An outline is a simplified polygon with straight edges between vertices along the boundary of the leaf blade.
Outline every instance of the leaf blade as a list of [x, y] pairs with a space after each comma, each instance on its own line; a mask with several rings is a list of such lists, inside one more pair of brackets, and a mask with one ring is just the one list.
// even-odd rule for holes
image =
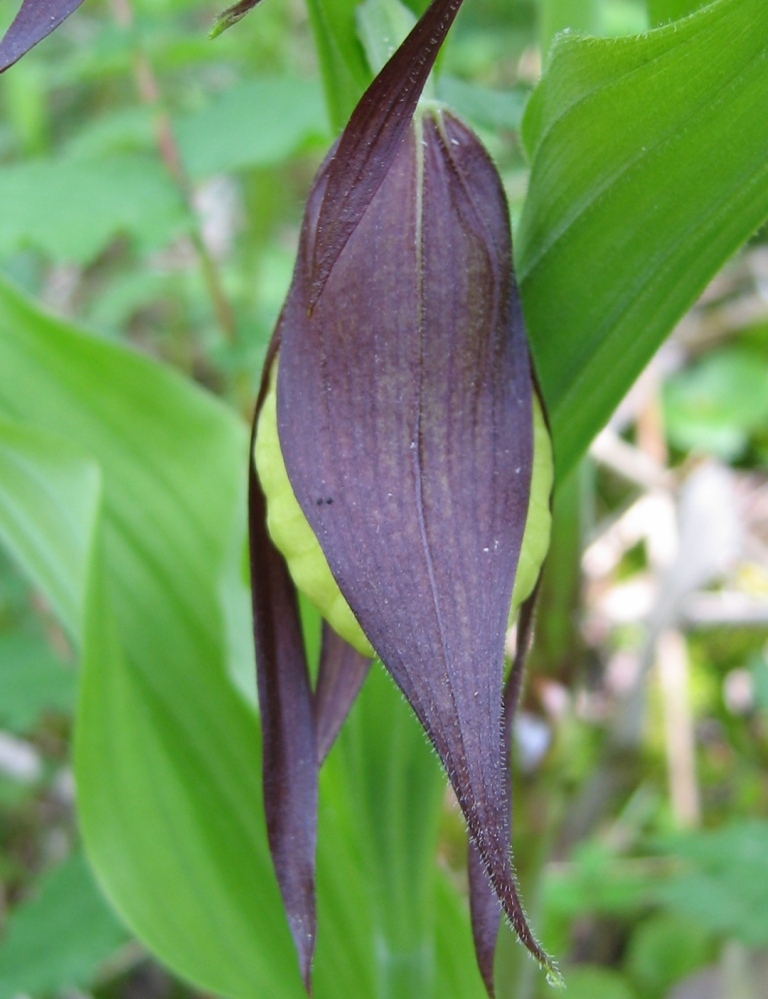
[[549, 72], [532, 98], [524, 119], [524, 138], [533, 162], [530, 187], [517, 241], [520, 282], [533, 354], [552, 423], [559, 477], [573, 465], [662, 340], [720, 266], [768, 215], [768, 130], [762, 110], [768, 97], [766, 50], [768, 10], [756, 0], [720, 0], [684, 21], [632, 39], [608, 40], [561, 38], [555, 46]]
[[[88, 851], [101, 885], [129, 926], [175, 970], [206, 988], [238, 999], [252, 995], [254, 980], [280, 995], [301, 995], [300, 983], [267, 852], [258, 778], [259, 744], [254, 714], [234, 690], [226, 674], [222, 616], [216, 592], [233, 531], [241, 531], [243, 498], [238, 472], [245, 454], [245, 431], [236, 418], [175, 375], [131, 353], [83, 335], [37, 312], [7, 286], [0, 285], [1, 412], [50, 439], [48, 458], [60, 454], [59, 434], [97, 461], [104, 485], [101, 509], [77, 521], [80, 564], [70, 578], [70, 605], [81, 608], [82, 676], [75, 751], [79, 814]], [[65, 505], [53, 492], [49, 506], [53, 541], [74, 530]], [[50, 462], [38, 455], [39, 477], [45, 480]], [[32, 568], [40, 586], [47, 580]]]

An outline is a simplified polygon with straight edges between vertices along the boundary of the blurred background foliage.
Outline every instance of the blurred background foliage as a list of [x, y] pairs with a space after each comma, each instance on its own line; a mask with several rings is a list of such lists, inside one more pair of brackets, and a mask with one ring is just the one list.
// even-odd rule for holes
[[[768, 995], [768, 348], [768, 233], [762, 231], [725, 267], [667, 342], [580, 466], [563, 482], [516, 750], [515, 850], [531, 914], [548, 948], [563, 959], [571, 999], [756, 999]], [[0, 274], [58, 315], [107, 340], [131, 344], [202, 384], [247, 417], [265, 349], [290, 278], [304, 196], [334, 131], [323, 93], [307, 7], [299, 0], [271, 0], [213, 42], [206, 37], [220, 6], [196, 0], [89, 0], [62, 28], [0, 79]], [[169, 999], [194, 993], [153, 960], [110, 911], [83, 859], [74, 815], [70, 747], [77, 682], [77, 651], [40, 593], [26, 583], [9, 556], [1, 555], [0, 580], [0, 999], [94, 996], [103, 999]], [[693, 0], [468, 0], [442, 57], [439, 93], [474, 124], [499, 164], [517, 224], [529, 178], [519, 135], [522, 113], [555, 33], [566, 28], [609, 37], [635, 33], [698, 8]], [[507, 938], [499, 953], [499, 996], [544, 997], [547, 987]], [[463, 886], [463, 829], [448, 799], [439, 817], [439, 861], [453, 883]], [[16, 11], [7, 0], [0, 9], [0, 29]]]

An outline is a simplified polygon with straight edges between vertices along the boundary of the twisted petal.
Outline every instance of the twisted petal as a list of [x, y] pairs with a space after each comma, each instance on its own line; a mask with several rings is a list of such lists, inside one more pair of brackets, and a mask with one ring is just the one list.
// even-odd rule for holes
[[368, 673], [371, 661], [350, 645], [325, 622], [323, 626], [321, 655], [314, 701], [317, 735], [317, 748], [318, 762], [322, 765]]
[[[495, 996], [493, 971], [495, 954], [501, 914], [499, 900], [484, 870], [482, 859], [475, 844], [470, 841], [468, 849], [468, 867], [469, 897], [473, 937], [478, 966], [489, 996]], [[533, 620], [538, 588], [538, 583], [533, 592], [522, 605], [518, 622], [515, 655], [510, 673], [504, 688], [504, 747], [506, 758], [510, 759], [515, 717], [519, 703], [527, 651], [531, 641], [533, 629]]]
[[[276, 548], [268, 532], [265, 497], [251, 461], [249, 469], [249, 545], [255, 650], [263, 744], [263, 791], [268, 836], [275, 872], [299, 959], [300, 973], [309, 993], [316, 933], [315, 858], [317, 826], [318, 772], [368, 672], [369, 661], [324, 624], [323, 637], [316, 692], [311, 689], [302, 634], [296, 590], [282, 555]], [[254, 435], [268, 390], [272, 364], [280, 342], [282, 321], [279, 325], [264, 366], [254, 422]]]
[[[255, 647], [263, 745], [263, 786], [268, 839], [277, 878], [299, 958], [301, 974], [308, 991], [316, 928], [315, 885], [315, 857], [317, 818], [317, 786], [318, 768], [314, 708], [301, 630], [296, 591], [283, 558], [274, 546], [267, 531], [265, 500], [251, 461], [249, 477], [249, 544]], [[266, 361], [256, 410], [257, 416], [267, 392], [270, 358]]]

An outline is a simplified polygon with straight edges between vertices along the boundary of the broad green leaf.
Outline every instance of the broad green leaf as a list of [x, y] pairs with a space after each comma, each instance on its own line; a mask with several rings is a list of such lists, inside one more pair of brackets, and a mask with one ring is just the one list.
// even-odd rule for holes
[[549, 917], [573, 919], [580, 913], [614, 916], [627, 915], [647, 905], [651, 885], [648, 875], [633, 868], [631, 864], [623, 865], [602, 846], [587, 842], [580, 845], [575, 852], [572, 865], [565, 871], [548, 871], [543, 882], [544, 909]]
[[357, 33], [355, 14], [358, 0], [307, 0], [307, 6], [319, 56], [329, 116], [334, 129], [340, 131], [346, 124], [353, 110], [371, 78]]
[[101, 158], [109, 158], [116, 154], [140, 152], [151, 153], [156, 149], [156, 139], [153, 133], [153, 114], [151, 108], [144, 106], [133, 106], [112, 111], [103, 115], [90, 117], [83, 123], [83, 127], [66, 140], [62, 149], [63, 156], [67, 158], [96, 161]]
[[189, 226], [180, 194], [155, 158], [125, 154], [91, 160], [72, 157], [32, 161], [0, 169], [0, 255], [7, 255], [20, 248], [34, 246], [57, 260], [89, 263], [119, 234], [127, 235], [143, 250], [155, 249], [168, 242]]
[[437, 80], [437, 96], [460, 115], [477, 125], [493, 129], [502, 129], [513, 131], [519, 130], [527, 94], [523, 89], [500, 91], [465, 81], [442, 73]]
[[0, 86], [5, 116], [14, 133], [18, 149], [26, 155], [31, 156], [44, 154], [50, 142], [50, 111], [48, 106], [45, 74], [38, 62], [26, 59], [15, 65], [13, 73], [4, 73]]
[[[3, 532], [28, 572], [59, 608], [67, 626], [81, 639], [83, 671], [75, 750], [79, 815], [90, 857], [102, 886], [129, 926], [172, 967], [208, 990], [234, 997], [254, 996], [255, 983], [269, 994], [300, 995], [299, 979], [267, 853], [260, 800], [259, 749], [255, 719], [226, 676], [222, 616], [217, 589], [235, 531], [242, 530], [242, 469], [246, 449], [245, 430], [233, 416], [193, 387], [141, 357], [83, 335], [37, 312], [8, 287], [0, 284], [0, 414], [27, 425], [15, 439], [17, 475], [2, 478]], [[67, 497], [82, 463], [90, 474], [77, 507]], [[95, 463], [103, 485], [101, 503], [92, 471]], [[71, 456], [75, 446], [93, 461]]]
[[90, 987], [101, 965], [128, 939], [127, 932], [115, 919], [94, 882], [83, 856], [75, 855], [42, 876], [29, 897], [11, 911], [0, 948], [0, 999], [13, 999], [22, 994], [41, 998]]
[[[0, 381], [0, 519], [3, 540], [17, 560], [45, 593], [59, 619], [73, 639], [79, 639], [83, 626], [82, 596], [87, 582], [87, 557], [92, 527], [99, 504], [100, 480], [98, 466], [68, 441], [33, 426], [10, 422], [5, 418], [13, 414], [5, 405], [5, 385]], [[4, 354], [4, 330], [0, 325], [0, 357]], [[11, 369], [3, 366], [4, 381], [12, 377]], [[24, 392], [24, 384], [15, 390]]]
[[[41, 638], [17, 631], [0, 636], [0, 726], [15, 732], [24, 732], [34, 727], [40, 717], [48, 711], [62, 712], [70, 715], [75, 707], [76, 675], [74, 669], [59, 662]], [[2, 429], [0, 425], [0, 454], [3, 450]]]
[[749, 433], [762, 427], [768, 419], [768, 373], [763, 356], [757, 351], [736, 347], [730, 347], [710, 353], [694, 365], [681, 371], [664, 384], [662, 398], [666, 431], [672, 443], [683, 449], [699, 449], [729, 460], [740, 457], [747, 445]]
[[[321, 822], [319, 834], [319, 931], [321, 944], [316, 961], [316, 995], [370, 996], [379, 999], [419, 999], [455, 995], [467, 999], [480, 999], [486, 995], [477, 967], [472, 942], [467, 899], [435, 864], [438, 826], [446, 781], [411, 711], [380, 665], [374, 665], [356, 704], [321, 773]], [[328, 941], [331, 919], [334, 939]]]
[[568, 999], [627, 999], [636, 999], [636, 995], [626, 979], [616, 971], [595, 965], [580, 965], [564, 970]]
[[327, 141], [329, 130], [324, 103], [316, 82], [286, 77], [245, 81], [228, 90], [209, 107], [180, 119], [176, 126], [176, 135], [187, 170], [193, 179], [200, 179], [214, 174], [254, 166], [271, 166], [282, 162], [311, 140]]
[[[89, 337], [39, 313], [10, 288], [0, 283], [0, 412], [5, 420], [4, 474], [0, 478], [0, 532], [35, 583], [47, 593], [83, 650], [76, 747], [79, 818], [98, 880], [129, 927], [174, 970], [208, 991], [235, 999], [303, 995], [295, 956], [268, 857], [260, 789], [256, 719], [228, 676], [222, 593], [231, 593], [241, 571], [234, 553], [242, 542], [245, 433], [238, 420], [192, 385], [129, 351]], [[319, 851], [319, 930], [315, 995], [418, 999], [450, 993], [459, 980], [463, 997], [481, 996], [465, 903], [434, 866], [434, 845], [445, 780], [406, 704], [382, 673], [371, 679], [323, 773]]]
[[753, 689], [753, 695], [755, 706], [762, 712], [768, 711], [768, 649], [754, 654], [748, 661], [746, 665], [752, 679]]
[[663, 849], [682, 859], [683, 870], [659, 884], [655, 892], [657, 900], [675, 911], [693, 919], [703, 928], [727, 938], [734, 938], [751, 947], [764, 946], [768, 941], [768, 824], [761, 819], [734, 823], [719, 830], [695, 832], [671, 837], [662, 844]]
[[356, 8], [357, 33], [364, 49], [369, 67], [374, 73], [378, 73], [384, 66], [415, 25], [417, 19], [412, 10], [399, 0], [364, 0]]
[[338, 810], [346, 799], [345, 817], [358, 842], [361, 860], [360, 882], [365, 888], [364, 908], [375, 927], [375, 948], [368, 944], [377, 997], [381, 999], [435, 995], [435, 861], [438, 818], [446, 782], [415, 718], [380, 665], [375, 665], [365, 684], [357, 704], [339, 738], [339, 745], [326, 763], [325, 783], [334, 785], [333, 799]]
[[527, 107], [523, 138], [532, 161], [529, 191], [517, 239], [518, 276], [538, 375], [549, 410], [560, 477], [573, 465], [667, 334], [727, 258], [768, 218], [768, 6], [761, 0], [719, 0], [688, 19], [636, 37], [608, 41], [561, 35], [554, 47], [549, 68]]
[[634, 930], [628, 943], [623, 962], [624, 969], [636, 987], [640, 995], [649, 999], [667, 997], [675, 983], [716, 957], [711, 944], [711, 936], [697, 918], [685, 917], [669, 912], [660, 911], [643, 920]]
[[[439, 871], [436, 886], [436, 986], [434, 995], [438, 997], [459, 996], [463, 999], [488, 999], [478, 971], [470, 927], [468, 900], [458, 892], [452, 880], [453, 875], [445, 871]], [[511, 934], [511, 929], [502, 925], [501, 933]], [[519, 946], [515, 939], [513, 946]]]

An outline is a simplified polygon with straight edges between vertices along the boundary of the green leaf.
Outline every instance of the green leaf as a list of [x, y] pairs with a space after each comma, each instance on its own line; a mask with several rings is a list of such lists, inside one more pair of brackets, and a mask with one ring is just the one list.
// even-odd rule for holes
[[33, 60], [25, 59], [15, 66], [13, 73], [4, 73], [2, 79], [2, 92], [5, 115], [14, 132], [17, 146], [26, 155], [40, 155], [45, 152], [50, 140], [50, 114], [47, 98], [46, 78], [41, 65]]
[[209, 107], [180, 119], [176, 125], [176, 135], [187, 171], [194, 180], [220, 173], [255, 166], [264, 167], [281, 163], [309, 141], [327, 141], [329, 129], [324, 103], [316, 84], [311, 81], [285, 77], [245, 81], [228, 90]]
[[622, 865], [601, 846], [586, 842], [576, 850], [573, 864], [563, 871], [549, 872], [543, 883], [544, 897], [544, 907], [548, 914], [557, 917], [576, 918], [580, 913], [619, 916], [634, 912], [647, 903], [649, 887], [647, 872], [634, 870], [631, 865]]
[[658, 912], [641, 922], [630, 938], [623, 964], [627, 973], [644, 999], [661, 999], [668, 996], [674, 984], [715, 957], [710, 946], [710, 937], [698, 919], [683, 916], [668, 912]]
[[371, 996], [380, 999], [419, 999], [455, 995], [467, 999], [486, 999], [474, 956], [467, 901], [446, 873], [435, 866], [435, 852], [446, 781], [408, 705], [378, 663], [374, 665], [357, 702], [321, 773], [319, 849], [319, 948], [316, 961], [315, 994], [325, 996]]
[[115, 919], [96, 886], [84, 857], [75, 855], [41, 877], [34, 893], [11, 912], [0, 948], [0, 999], [13, 999], [22, 994], [40, 997], [86, 988], [92, 984], [100, 966], [127, 940], [127, 932]]
[[412, 10], [399, 0], [365, 0], [356, 7], [357, 32], [364, 49], [369, 67], [375, 74], [381, 70], [415, 25], [417, 19]]
[[2, 531], [29, 574], [46, 592], [82, 645], [83, 671], [75, 753], [79, 815], [90, 857], [102, 886], [130, 927], [168, 964], [203, 987], [225, 996], [252, 997], [255, 983], [269, 994], [300, 995], [298, 974], [266, 848], [258, 775], [259, 747], [255, 719], [226, 676], [224, 625], [217, 591], [236, 535], [242, 536], [245, 431], [236, 418], [190, 384], [136, 355], [83, 335], [39, 313], [6, 285], [0, 285], [0, 415], [26, 425], [15, 434], [16, 475], [2, 477]]
[[740, 456], [746, 447], [750, 433], [764, 425], [768, 417], [768, 375], [762, 355], [756, 351], [735, 347], [731, 347], [708, 354], [698, 363], [681, 371], [665, 383], [662, 395], [666, 430], [673, 444], [682, 449], [698, 449], [712, 453], [727, 461]]
[[[82, 596], [87, 578], [86, 560], [91, 528], [98, 507], [100, 483], [97, 465], [66, 440], [33, 427], [3, 420], [0, 424], [0, 519], [4, 541], [17, 560], [46, 595], [59, 619], [73, 639], [79, 639], [83, 626]], [[0, 385], [0, 418], [15, 415], [6, 404], [6, 385]], [[0, 357], [5, 355], [4, 330], [0, 324]], [[15, 391], [33, 388], [23, 383]], [[3, 366], [4, 374], [12, 376], [12, 370]], [[0, 317], [3, 311], [0, 287]]]
[[754, 654], [748, 661], [746, 665], [752, 680], [754, 704], [762, 712], [768, 711], [768, 651], [764, 650]]
[[91, 160], [72, 157], [33, 161], [0, 169], [0, 256], [31, 245], [59, 260], [85, 264], [93, 260], [119, 233], [131, 237], [142, 252], [158, 248], [188, 228], [187, 216], [180, 194], [155, 158], [125, 154]]
[[340, 131], [346, 124], [357, 102], [371, 79], [371, 74], [364, 57], [363, 50], [358, 38], [355, 14], [358, 0], [306, 0], [321, 66], [329, 117], [334, 129]]
[[[20, 733], [31, 729], [45, 712], [51, 710], [71, 714], [75, 704], [76, 676], [74, 669], [61, 664], [41, 639], [17, 631], [0, 637], [0, 726]], [[0, 425], [0, 464], [4, 447]]]
[[141, 105], [111, 111], [104, 115], [89, 117], [83, 124], [65, 143], [62, 150], [64, 158], [97, 160], [103, 157], [109, 158], [116, 154], [141, 152], [151, 154], [156, 148], [156, 139], [153, 133], [153, 115], [151, 107]]
[[[28, 574], [47, 594], [82, 649], [82, 679], [75, 754], [79, 815], [90, 859], [107, 895], [131, 929], [172, 968], [205, 990], [236, 999], [303, 996], [295, 955], [268, 857], [259, 776], [260, 752], [254, 715], [231, 681], [221, 595], [242, 587], [240, 555], [244, 530], [245, 430], [236, 418], [195, 387], [132, 352], [89, 337], [43, 315], [0, 282], [0, 414], [5, 419], [0, 480], [0, 532]], [[458, 981], [467, 999], [484, 994], [474, 962], [465, 901], [436, 869], [433, 857], [445, 780], [408, 706], [381, 672], [370, 680], [323, 772], [319, 850], [319, 936], [314, 994], [407, 999], [450, 994]]]
[[720, 0], [684, 21], [633, 38], [598, 40], [563, 35], [554, 46], [549, 70], [532, 96], [524, 120], [524, 140], [532, 161], [529, 191], [517, 239], [518, 274], [538, 374], [549, 410], [560, 477], [574, 464], [667, 334], [720, 267], [768, 215], [768, 6], [761, 0]]
[[768, 823], [760, 819], [735, 823], [715, 831], [697, 832], [670, 838], [662, 843], [663, 849], [684, 860], [684, 870], [656, 886], [655, 894], [659, 902], [694, 920], [703, 928], [727, 938], [734, 938], [751, 947], [764, 946], [768, 941], [768, 855], [764, 846], [768, 840]]
[[519, 129], [527, 95], [522, 89], [499, 91], [443, 74], [437, 80], [437, 96], [459, 114], [477, 125], [488, 128], [515, 131]]
[[[459, 996], [463, 999], [487, 999], [487, 994], [479, 974], [472, 942], [467, 899], [458, 892], [452, 880], [452, 874], [441, 870], [437, 875], [436, 894], [436, 986], [434, 992], [435, 997]], [[501, 926], [500, 933], [512, 933], [507, 926]], [[517, 941], [513, 940], [512, 946], [517, 947]]]
[[[375, 665], [322, 773], [322, 796], [331, 797], [337, 812], [343, 811], [350, 839], [357, 843], [361, 862], [357, 882], [364, 889], [361, 908], [372, 921], [375, 932], [360, 948], [369, 951], [369, 964], [381, 998], [436, 996], [434, 938], [436, 877], [435, 860], [439, 814], [445, 783], [436, 759], [426, 743], [420, 725], [379, 663]], [[321, 828], [320, 849], [325, 849], [339, 838], [324, 837]], [[469, 924], [463, 927], [469, 943]]]
[[623, 976], [612, 970], [595, 965], [579, 965], [571, 968], [566, 968], [564, 972], [566, 983], [568, 999], [621, 999], [635, 999], [635, 994]]

